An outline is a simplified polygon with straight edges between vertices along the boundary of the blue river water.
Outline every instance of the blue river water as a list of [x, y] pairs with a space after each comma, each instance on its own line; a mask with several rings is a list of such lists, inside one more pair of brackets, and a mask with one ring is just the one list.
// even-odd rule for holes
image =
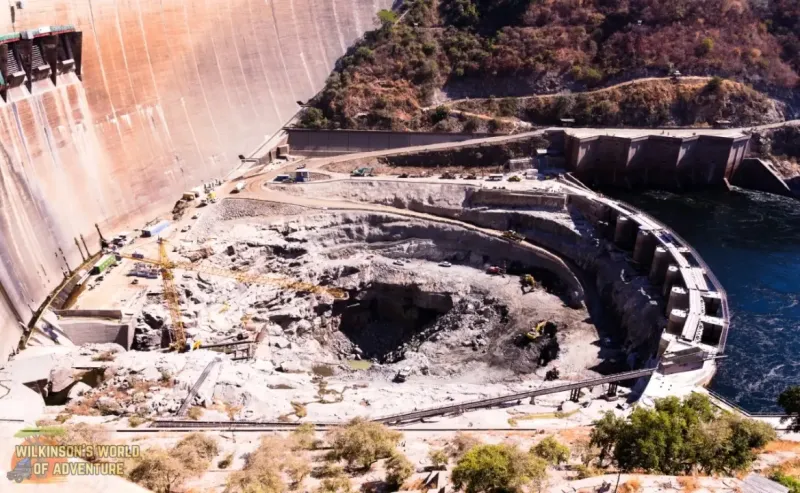
[[711, 384], [711, 389], [751, 412], [781, 411], [776, 402], [777, 396], [787, 385], [800, 384], [800, 201], [749, 191], [722, 192], [708, 191], [677, 194], [660, 191], [636, 192], [609, 190], [607, 194], [642, 209], [673, 229], [696, 249], [716, 275], [727, 292], [731, 316], [731, 324], [725, 352], [728, 357], [720, 361], [719, 370]]

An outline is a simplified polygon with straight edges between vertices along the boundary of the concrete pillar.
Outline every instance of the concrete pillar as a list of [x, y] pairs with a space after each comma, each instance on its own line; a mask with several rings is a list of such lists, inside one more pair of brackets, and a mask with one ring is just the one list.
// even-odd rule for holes
[[649, 269], [654, 256], [654, 252], [656, 247], [657, 241], [655, 236], [650, 231], [644, 230], [639, 230], [636, 238], [633, 255], [634, 262], [638, 263], [641, 268], [645, 269]]
[[701, 294], [705, 307], [705, 313], [712, 316], [719, 314], [721, 310], [721, 294], [718, 292], [713, 292], [709, 291]]
[[669, 312], [667, 328], [667, 332], [671, 334], [680, 335], [683, 331], [688, 314], [685, 310], [675, 309]]
[[628, 250], [632, 249], [635, 243], [637, 228], [635, 221], [625, 216], [620, 215], [617, 221], [615, 229], [614, 240], [618, 247]]
[[657, 246], [654, 251], [649, 277], [650, 282], [654, 285], [660, 285], [664, 282], [668, 266], [669, 266], [670, 257], [667, 250], [662, 246]]
[[668, 297], [670, 292], [673, 285], [682, 285], [682, 279], [681, 274], [679, 268], [675, 265], [670, 265], [667, 269], [663, 286], [662, 294], [665, 298]]
[[671, 313], [672, 310], [677, 309], [689, 309], [689, 294], [686, 288], [679, 286], [673, 286], [671, 289], [667, 305], [666, 313]]

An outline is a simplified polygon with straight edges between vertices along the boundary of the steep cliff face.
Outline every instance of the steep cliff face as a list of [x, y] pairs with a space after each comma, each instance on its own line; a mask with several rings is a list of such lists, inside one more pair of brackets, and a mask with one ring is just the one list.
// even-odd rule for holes
[[0, 356], [3, 360], [17, 342], [21, 326], [61, 279], [68, 264], [73, 269], [82, 261], [75, 240], [83, 236], [91, 251], [97, 250], [96, 222], [104, 232], [141, 225], [157, 208], [175, 200], [176, 193], [224, 174], [237, 163], [236, 155], [250, 153], [295, 113], [298, 101], [308, 100], [322, 85], [338, 57], [366, 30], [374, 27], [375, 12], [392, 4], [387, 0], [25, 0], [23, 8], [0, 8], [0, 34], [45, 26], [70, 24], [83, 33], [82, 82], [73, 74], [61, 75], [54, 86], [49, 80], [36, 82], [31, 91], [18, 86], [0, 106]]

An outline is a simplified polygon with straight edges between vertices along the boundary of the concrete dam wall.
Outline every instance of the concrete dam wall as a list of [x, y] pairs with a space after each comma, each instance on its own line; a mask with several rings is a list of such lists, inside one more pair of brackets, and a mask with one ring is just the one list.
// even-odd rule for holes
[[[25, 324], [68, 269], [75, 269], [86, 255], [83, 241], [93, 253], [99, 248], [95, 224], [109, 236], [117, 229], [138, 228], [159, 209], [172, 204], [182, 191], [223, 175], [238, 162], [236, 155], [250, 153], [299, 109], [295, 101], [305, 101], [320, 89], [338, 57], [365, 31], [375, 26], [375, 12], [392, 4], [387, 0], [27, 0], [0, 10], [0, 38], [17, 45], [0, 50], [0, 65], [4, 65], [0, 106], [0, 362], [14, 349]], [[71, 45], [76, 52], [67, 54], [48, 28], [41, 29], [35, 41], [26, 29], [73, 25], [77, 41]]]

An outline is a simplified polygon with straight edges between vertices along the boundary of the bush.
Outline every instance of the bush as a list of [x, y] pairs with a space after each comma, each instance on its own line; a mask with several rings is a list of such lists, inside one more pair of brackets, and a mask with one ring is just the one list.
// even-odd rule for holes
[[479, 439], [472, 435], [459, 431], [445, 449], [449, 456], [454, 458], [459, 459], [467, 452], [481, 443]]
[[429, 451], [428, 457], [431, 463], [434, 468], [439, 469], [446, 467], [449, 460], [448, 455], [445, 450], [441, 449], [433, 449]]
[[449, 117], [449, 109], [441, 104], [440, 106], [436, 107], [434, 111], [431, 114], [431, 120], [433, 124], [435, 124]]
[[516, 446], [505, 444], [498, 445], [478, 445], [467, 452], [458, 462], [457, 466], [453, 469], [452, 479], [454, 486], [458, 489], [465, 488], [467, 493], [488, 492], [512, 492], [521, 491], [527, 487], [538, 488], [546, 478], [546, 462], [542, 459], [520, 451]]
[[480, 121], [477, 117], [469, 116], [466, 120], [463, 127], [463, 132], [468, 133], [473, 133], [477, 131], [480, 125]]
[[305, 405], [301, 403], [295, 402], [291, 402], [291, 405], [294, 411], [294, 414], [299, 418], [303, 418], [307, 416], [307, 409]]
[[266, 493], [283, 493], [287, 488], [282, 478], [282, 472], [286, 458], [285, 454], [288, 448], [283, 440], [269, 436], [264, 436], [256, 449], [248, 455], [244, 468], [240, 471], [236, 471], [228, 477], [225, 493], [249, 493], [253, 492]]
[[708, 82], [705, 87], [707, 91], [711, 92], [715, 92], [722, 87], [723, 79], [717, 76], [713, 76]]
[[332, 430], [329, 434], [329, 442], [332, 448], [330, 456], [338, 460], [345, 460], [349, 467], [358, 467], [366, 469], [378, 460], [390, 457], [401, 437], [401, 433], [394, 431], [379, 423], [367, 421], [362, 418], [355, 418], [347, 426]]
[[318, 129], [327, 126], [327, 122], [321, 110], [313, 107], [309, 107], [304, 109], [301, 114], [299, 122], [300, 126], [306, 128], [313, 128]]
[[316, 429], [314, 423], [303, 423], [293, 430], [292, 435], [294, 442], [295, 448], [310, 450], [316, 449], [316, 438], [315, 440]]
[[714, 40], [709, 37], [705, 37], [697, 47], [695, 51], [696, 51], [697, 56], [705, 56], [713, 51], [714, 45]]
[[[100, 425], [96, 425], [84, 423], [80, 423], [66, 428], [66, 432], [58, 437], [57, 440], [61, 445], [90, 445], [94, 446], [107, 444], [110, 438], [110, 434], [107, 429]], [[93, 454], [80, 457], [90, 463], [99, 459]], [[91, 447], [86, 449], [91, 452]]]
[[789, 488], [789, 493], [800, 493], [800, 479], [786, 474], [780, 471], [776, 471], [770, 475], [770, 479], [777, 482], [786, 487]]
[[642, 491], [641, 481], [637, 478], [634, 477], [620, 485], [619, 490], [620, 493], [637, 493]]
[[188, 410], [187, 414], [190, 419], [194, 420], [198, 420], [203, 416], [204, 410], [202, 407], [198, 406], [193, 406]]
[[314, 493], [352, 493], [353, 491], [350, 479], [346, 476], [342, 475], [338, 475], [333, 477], [324, 479]]
[[175, 457], [170, 452], [160, 448], [145, 450], [135, 465], [127, 474], [129, 480], [143, 487], [156, 493], [168, 493], [180, 490], [184, 482], [191, 476], [191, 472]]
[[398, 15], [392, 10], [382, 9], [377, 14], [378, 19], [382, 26], [392, 25], [397, 22]]
[[218, 445], [216, 440], [201, 433], [193, 433], [181, 439], [171, 451], [171, 455], [180, 461], [190, 474], [197, 477], [209, 468], [211, 461], [218, 453]]
[[570, 451], [568, 447], [559, 442], [551, 436], [548, 436], [532, 448], [531, 452], [542, 458], [552, 465], [557, 465], [568, 462], [570, 455]]
[[413, 465], [411, 463], [401, 452], [395, 452], [388, 460], [386, 463], [386, 483], [396, 489], [400, 488], [407, 479], [410, 478], [414, 471]]
[[576, 475], [577, 480], [584, 479], [605, 474], [605, 471], [588, 465], [580, 464], [574, 468]]
[[135, 428], [139, 426], [147, 421], [147, 419], [136, 415], [128, 417], [128, 422], [130, 427]]

